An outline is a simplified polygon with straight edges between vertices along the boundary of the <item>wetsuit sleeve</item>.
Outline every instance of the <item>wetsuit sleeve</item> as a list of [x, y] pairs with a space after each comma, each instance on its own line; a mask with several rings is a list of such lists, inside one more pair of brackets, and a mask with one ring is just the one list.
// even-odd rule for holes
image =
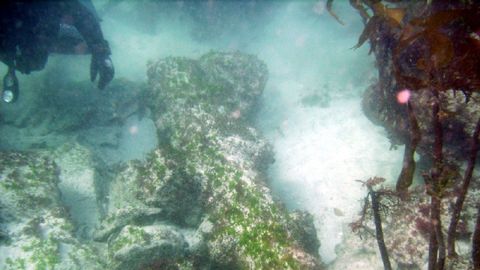
[[92, 10], [93, 6], [94, 5], [90, 5], [91, 9], [84, 4], [79, 1], [68, 1], [65, 3], [69, 14], [73, 17], [74, 25], [82, 36], [91, 50], [92, 54], [101, 55], [110, 55], [110, 49], [108, 43], [104, 38], [95, 10]]

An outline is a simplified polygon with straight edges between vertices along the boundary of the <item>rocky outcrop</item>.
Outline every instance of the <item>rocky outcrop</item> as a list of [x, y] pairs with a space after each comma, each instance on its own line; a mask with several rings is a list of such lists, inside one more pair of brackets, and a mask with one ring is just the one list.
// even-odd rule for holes
[[[41, 125], [45, 130], [45, 136], [63, 136], [64, 140], [56, 143], [3, 145], [13, 151], [1, 150], [0, 162], [0, 269], [107, 269], [111, 270], [160, 269], [321, 269], [318, 253], [319, 244], [311, 215], [303, 212], [290, 213], [272, 197], [266, 181], [266, 170], [273, 160], [271, 147], [250, 123], [268, 76], [266, 65], [254, 56], [237, 53], [215, 53], [211, 52], [196, 60], [178, 57], [168, 57], [149, 64], [147, 88], [118, 80], [110, 86], [111, 92], [101, 94], [112, 98], [110, 105], [96, 108], [95, 103], [102, 101], [88, 99], [88, 90], [79, 86], [86, 96], [78, 97], [69, 88], [76, 86], [55, 85], [69, 92], [52, 94], [55, 98], [64, 100], [68, 109], [55, 102], [37, 112], [45, 126], [28, 118], [28, 112], [17, 119], [6, 120], [1, 127], [35, 130]], [[123, 123], [133, 117], [152, 118], [159, 143], [152, 143], [153, 149], [146, 157], [125, 162], [125, 157], [111, 157], [101, 148], [116, 149], [121, 139], [116, 133]], [[131, 140], [142, 139], [135, 136], [147, 127], [137, 122], [125, 127]], [[139, 108], [142, 96], [148, 108]]]
[[[255, 57], [238, 53], [210, 53], [197, 60], [170, 57], [151, 63], [148, 72], [150, 88], [147, 95], [159, 138], [159, 148], [151, 153], [145, 162], [129, 162], [111, 184], [108, 206], [108, 215], [95, 238], [101, 241], [106, 241], [112, 269], [156, 269], [160, 267], [184, 267], [181, 269], [319, 269], [318, 242], [307, 238], [317, 239], [312, 220], [297, 214], [293, 216], [272, 199], [265, 182], [265, 170], [272, 160], [271, 147], [248, 122], [267, 80], [267, 70], [265, 65]], [[131, 258], [132, 254], [141, 260]]]

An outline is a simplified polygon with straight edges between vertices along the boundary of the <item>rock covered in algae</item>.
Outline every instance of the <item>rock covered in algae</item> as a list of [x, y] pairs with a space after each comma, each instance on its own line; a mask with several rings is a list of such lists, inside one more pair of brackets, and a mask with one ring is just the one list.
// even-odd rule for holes
[[[318, 269], [317, 241], [313, 224], [306, 214], [291, 214], [274, 202], [264, 181], [266, 168], [273, 161], [271, 147], [249, 123], [267, 79], [266, 66], [255, 57], [238, 53], [210, 53], [197, 60], [182, 58], [166, 58], [150, 65], [148, 98], [160, 140], [159, 147], [143, 161], [132, 161], [109, 171], [116, 175], [110, 183], [98, 183], [109, 178], [99, 175], [108, 169], [99, 170], [94, 150], [76, 143], [67, 143], [51, 151], [5, 152], [0, 156], [0, 224], [0, 265], [6, 269], [208, 269], [216, 268], [245, 269]], [[75, 131], [75, 125], [94, 128], [124, 119], [138, 110], [138, 89], [129, 94], [122, 90], [115, 94], [110, 105], [90, 113], [91, 106], [72, 105], [75, 109], [73, 114], [63, 114], [60, 108], [48, 108], [44, 121], [52, 132]], [[98, 243], [89, 242], [93, 230], [102, 214], [107, 215], [92, 236]], [[18, 129], [22, 126], [35, 127], [35, 122], [10, 122]], [[96, 120], [89, 123], [79, 123], [89, 113]], [[68, 95], [76, 93], [69, 90], [65, 97], [61, 95], [55, 97], [70, 99]], [[78, 96], [82, 105], [90, 102]], [[51, 115], [64, 115], [53, 121]], [[132, 88], [126, 83], [123, 89]], [[112, 143], [107, 135], [105, 141]]]
[[76, 239], [74, 232], [74, 227], [70, 220], [68, 211], [62, 204], [58, 187], [60, 180], [58, 174], [58, 168], [47, 153], [30, 152], [26, 153], [2, 152], [0, 156], [0, 191], [2, 195], [0, 199], [0, 221], [3, 233], [7, 240], [0, 243], [0, 264], [3, 269], [15, 270], [24, 269], [106, 269], [99, 251], [93, 246], [87, 245]]
[[[266, 65], [253, 56], [239, 53], [217, 53], [211, 52], [196, 60], [179, 57], [168, 57], [149, 64], [149, 89], [147, 96], [159, 137], [159, 148], [151, 153], [145, 162], [129, 162], [110, 185], [108, 215], [97, 235], [98, 241], [108, 241], [108, 251], [112, 269], [144, 269], [155, 269], [159, 267], [184, 269], [320, 269], [316, 242], [309, 243], [303, 236], [316, 237], [311, 220], [292, 216], [274, 200], [265, 184], [265, 168], [273, 161], [271, 148], [258, 132], [248, 123], [268, 78]], [[133, 250], [142, 261], [129, 261], [128, 250]]]

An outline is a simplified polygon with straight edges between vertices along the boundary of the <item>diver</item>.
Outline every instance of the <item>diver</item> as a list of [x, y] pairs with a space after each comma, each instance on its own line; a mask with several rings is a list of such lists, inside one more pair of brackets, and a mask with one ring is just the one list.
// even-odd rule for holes
[[9, 68], [3, 79], [3, 87], [1, 95], [3, 102], [14, 103], [19, 97], [19, 85], [15, 70], [25, 74], [43, 69], [47, 62], [49, 53], [72, 54], [91, 54], [90, 75], [92, 83], [99, 76], [98, 88], [103, 89], [114, 78], [114, 67], [110, 57], [111, 51], [108, 43], [104, 38], [99, 22], [99, 18], [91, 1], [86, 0], [41, 1], [15, 0], [0, 2], [0, 60]]

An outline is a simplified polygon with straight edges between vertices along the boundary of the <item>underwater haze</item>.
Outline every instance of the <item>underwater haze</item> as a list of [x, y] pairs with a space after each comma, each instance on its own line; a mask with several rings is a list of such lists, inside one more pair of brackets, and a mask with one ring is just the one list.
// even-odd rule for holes
[[[352, 50], [362, 30], [361, 19], [347, 2], [339, 1], [336, 5], [337, 12], [345, 19], [346, 25], [340, 25], [327, 13], [325, 1], [214, 1], [197, 5], [206, 11], [200, 22], [212, 20], [212, 25], [194, 25], [194, 18], [171, 14], [168, 9], [178, 13], [187, 2], [172, 3], [163, 10], [139, 10], [117, 19], [113, 12], [126, 13], [131, 10], [128, 3], [121, 4], [110, 14], [105, 14], [103, 26], [113, 43], [114, 59], [119, 74], [139, 80], [145, 74], [146, 62], [150, 59], [169, 55], [197, 57], [210, 50], [233, 51], [237, 50], [254, 54], [267, 63], [269, 71], [269, 79], [262, 97], [262, 104], [256, 116], [258, 126], [273, 146], [275, 154], [275, 163], [268, 169], [273, 190], [289, 208], [306, 210], [314, 215], [321, 244], [319, 252], [326, 263], [336, 259], [335, 249], [341, 242], [344, 228], [360, 210], [359, 202], [365, 194], [365, 190], [354, 180], [367, 178], [373, 175], [381, 175], [392, 181], [397, 177], [402, 156], [401, 148], [392, 152], [384, 131], [370, 122], [363, 114], [360, 105], [362, 92], [376, 79], [377, 73], [373, 58], [368, 55], [368, 47]], [[223, 6], [218, 10], [227, 14], [208, 14], [208, 4]], [[335, 208], [343, 212], [342, 216], [335, 215]], [[257, 14], [248, 15], [248, 10], [256, 10]], [[191, 11], [198, 14], [202, 10]], [[144, 24], [154, 24], [148, 28]], [[145, 21], [139, 19], [143, 14]], [[150, 4], [143, 6], [148, 9]]]
[[[99, 0], [93, 2], [101, 21], [102, 31], [110, 46], [116, 77], [105, 89], [99, 90], [89, 80], [90, 55], [69, 55], [51, 54], [45, 69], [28, 75], [18, 73], [21, 95], [15, 104], [0, 103], [0, 269], [373, 269], [429, 269], [428, 244], [430, 193], [425, 192], [424, 179], [428, 166], [436, 163], [429, 158], [434, 139], [422, 141], [411, 160], [418, 163], [409, 192], [393, 195], [399, 175], [407, 168], [405, 143], [411, 148], [408, 97], [424, 101], [432, 96], [408, 92], [407, 102], [387, 97], [372, 89], [396, 87], [395, 82], [383, 83], [392, 61], [382, 61], [382, 36], [368, 31], [370, 40], [377, 38], [376, 48], [368, 42], [355, 48], [366, 26], [358, 10], [347, 1], [333, 1], [332, 11], [341, 23], [328, 10], [329, 0], [249, 1], [121, 1]], [[458, 237], [457, 252], [469, 264], [479, 186], [477, 182], [466, 199], [461, 221], [465, 233]], [[387, 198], [380, 202], [386, 245], [393, 268], [387, 268], [379, 240], [374, 194]], [[451, 179], [461, 179], [467, 165], [464, 154], [448, 172]], [[445, 153], [466, 151], [452, 150], [458, 138], [455, 131], [446, 131]], [[432, 132], [424, 121], [430, 112], [418, 112], [419, 132]], [[444, 226], [449, 224], [449, 202], [455, 201], [450, 193], [443, 202]], [[411, 12], [409, 1], [382, 1], [388, 7], [398, 7]], [[450, 114], [453, 101], [447, 101], [445, 116], [464, 114], [462, 109]], [[376, 10], [358, 0], [375, 19]], [[454, 126], [474, 128], [474, 124], [457, 124], [444, 120]], [[447, 269], [467, 269], [459, 262]], [[461, 98], [453, 95], [447, 96], [463, 105]], [[0, 74], [7, 73], [7, 68], [2, 64]], [[377, 107], [376, 99], [386, 101]], [[399, 118], [389, 117], [392, 110]], [[447, 43], [442, 37], [436, 41]]]

